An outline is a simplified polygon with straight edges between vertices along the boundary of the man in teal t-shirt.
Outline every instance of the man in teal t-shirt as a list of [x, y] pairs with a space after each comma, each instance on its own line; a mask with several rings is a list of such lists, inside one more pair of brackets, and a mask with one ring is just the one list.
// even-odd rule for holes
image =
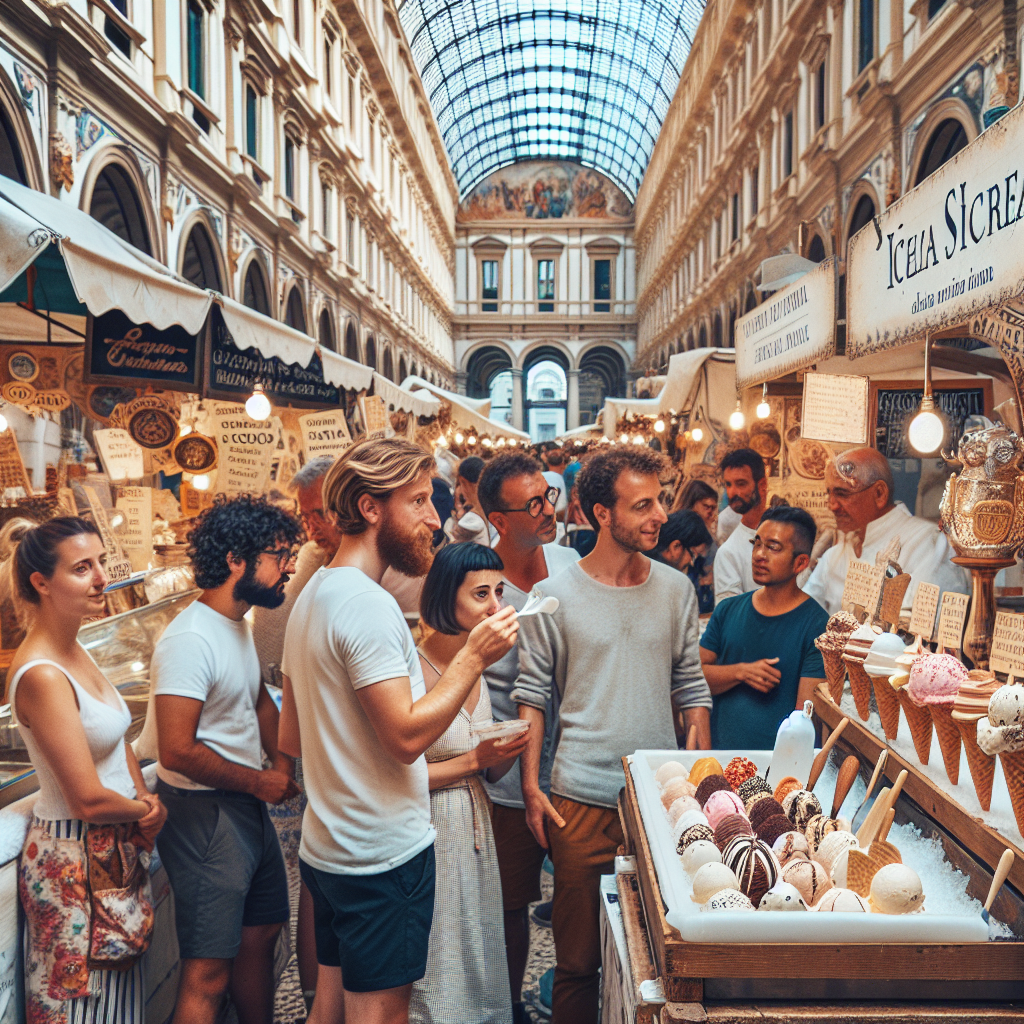
[[786, 506], [767, 509], [759, 523], [752, 550], [752, 571], [757, 590], [724, 600], [717, 605], [700, 642], [700, 656], [713, 698], [711, 720], [712, 744], [715, 749], [773, 749], [779, 724], [810, 695], [825, 675], [821, 654], [814, 645], [815, 638], [824, 632], [829, 613], [799, 588], [796, 578], [808, 565], [816, 533], [815, 521], [805, 509]]

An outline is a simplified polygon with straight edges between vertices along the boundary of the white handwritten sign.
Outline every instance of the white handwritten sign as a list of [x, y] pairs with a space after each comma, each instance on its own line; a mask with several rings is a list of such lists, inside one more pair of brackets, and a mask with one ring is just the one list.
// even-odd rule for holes
[[995, 618], [992, 647], [990, 657], [990, 668], [995, 671], [1004, 672], [1024, 673], [1024, 614], [998, 611]]
[[272, 455], [277, 448], [280, 434], [280, 419], [255, 420], [248, 416], [243, 406], [235, 403], [219, 403], [215, 409], [216, 437], [220, 456], [217, 477], [217, 491], [229, 494], [249, 493], [260, 494], [265, 490], [268, 481]]
[[116, 507], [124, 517], [124, 524], [120, 534], [120, 543], [131, 562], [133, 571], [141, 571], [148, 568], [152, 557], [152, 532], [153, 510], [152, 487], [123, 487], [119, 489]]
[[848, 569], [841, 604], [844, 609], [851, 609], [858, 606], [866, 610], [870, 621], [877, 612], [884, 579], [884, 569], [866, 562], [850, 561]]
[[390, 436], [391, 428], [387, 409], [381, 396], [374, 395], [372, 396], [359, 396], [358, 401], [362, 416], [366, 438]]
[[331, 410], [323, 412], [310, 413], [298, 417], [298, 422], [301, 430], [303, 447], [308, 460], [324, 456], [336, 458], [353, 443], [343, 411], [339, 410]]
[[131, 561], [124, 555], [117, 538], [110, 527], [107, 511], [94, 487], [87, 484], [82, 487], [87, 500], [93, 520], [100, 532], [107, 556], [105, 569], [109, 582], [117, 582], [128, 577], [131, 572]]
[[940, 652], [945, 649], [955, 652], [960, 652], [967, 611], [969, 595], [948, 591], [942, 594], [938, 627], [936, 637]]
[[914, 598], [908, 630], [913, 636], [921, 636], [924, 641], [930, 641], [935, 627], [935, 619], [941, 591], [939, 585], [923, 582], [918, 585]]
[[835, 259], [831, 257], [798, 280], [770, 296], [759, 306], [736, 321], [736, 388], [740, 389], [771, 380], [810, 365], [833, 354], [835, 329]]
[[850, 358], [906, 344], [926, 334], [961, 324], [982, 309], [1021, 293], [1024, 259], [1019, 225], [1024, 221], [1024, 184], [1020, 164], [1020, 140], [1024, 132], [1024, 108], [1016, 107], [850, 239], [847, 271], [848, 289], [848, 354]]
[[93, 436], [104, 468], [111, 481], [119, 481], [139, 479], [145, 474], [143, 450], [132, 438], [127, 430], [116, 428], [94, 430]]
[[804, 385], [801, 433], [803, 437], [827, 442], [861, 444], [867, 442], [869, 377], [863, 376], [809, 373], [804, 376]]

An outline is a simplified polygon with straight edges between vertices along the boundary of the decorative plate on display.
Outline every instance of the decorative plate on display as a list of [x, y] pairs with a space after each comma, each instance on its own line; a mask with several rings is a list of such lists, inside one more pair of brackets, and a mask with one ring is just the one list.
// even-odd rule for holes
[[33, 355], [27, 352], [21, 351], [12, 354], [8, 360], [8, 372], [13, 379], [26, 383], [34, 381], [39, 373], [39, 364]]
[[158, 408], [143, 408], [134, 413], [129, 420], [128, 430], [133, 439], [141, 446], [148, 449], [157, 449], [165, 447], [171, 443], [178, 431], [177, 421], [166, 410]]
[[798, 475], [807, 479], [820, 480], [824, 479], [826, 466], [831, 457], [831, 452], [825, 445], [818, 441], [802, 438], [797, 442], [789, 447], [789, 456], [791, 464]]
[[782, 442], [781, 436], [774, 423], [754, 423], [750, 429], [750, 446], [765, 459], [776, 457], [780, 453]]
[[177, 463], [184, 471], [195, 474], [203, 473], [215, 467], [217, 463], [217, 447], [213, 440], [197, 433], [193, 432], [179, 439], [173, 449], [174, 458]]

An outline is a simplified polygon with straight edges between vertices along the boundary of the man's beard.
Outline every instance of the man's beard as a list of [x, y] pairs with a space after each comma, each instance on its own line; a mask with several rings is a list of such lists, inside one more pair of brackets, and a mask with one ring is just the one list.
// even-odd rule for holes
[[757, 507], [760, 502], [760, 494], [755, 490], [754, 494], [748, 499], [744, 499], [738, 496], [729, 501], [730, 507], [736, 512], [742, 516]]
[[613, 510], [609, 527], [609, 531], [614, 541], [622, 548], [629, 551], [645, 553], [653, 549], [658, 541], [656, 536], [650, 544], [639, 529], [630, 531], [620, 526]]
[[246, 564], [246, 569], [241, 579], [237, 581], [233, 590], [234, 599], [252, 606], [267, 608], [276, 608], [283, 604], [285, 597], [283, 583], [287, 582], [288, 575], [283, 573], [278, 582], [271, 586], [260, 583], [255, 580], [256, 560]]
[[410, 578], [416, 578], [426, 575], [433, 563], [433, 533], [422, 524], [403, 534], [395, 525], [385, 508], [377, 538], [377, 546], [379, 555], [392, 569]]

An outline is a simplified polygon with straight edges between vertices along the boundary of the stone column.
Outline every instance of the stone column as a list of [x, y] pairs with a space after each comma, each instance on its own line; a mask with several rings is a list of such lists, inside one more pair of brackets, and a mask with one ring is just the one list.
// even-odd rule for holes
[[512, 382], [512, 426], [520, 430], [524, 429], [523, 378], [523, 369], [511, 368]]
[[567, 429], [571, 430], [580, 426], [579, 383], [580, 370], [570, 368], [567, 372]]

